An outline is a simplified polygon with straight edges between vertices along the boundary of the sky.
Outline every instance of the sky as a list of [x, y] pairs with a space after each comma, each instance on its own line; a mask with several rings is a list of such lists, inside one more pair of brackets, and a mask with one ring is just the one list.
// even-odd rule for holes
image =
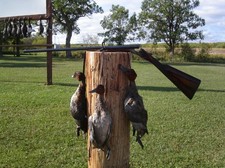
[[[202, 42], [225, 42], [225, 0], [200, 0], [200, 6], [194, 9], [195, 13], [206, 21], [206, 25], [200, 28], [203, 32], [205, 38]], [[141, 11], [141, 4], [142, 0], [141, 1], [137, 0], [95, 0], [96, 3], [103, 8], [104, 12], [103, 14], [94, 14], [90, 17], [79, 18], [78, 25], [80, 29], [80, 34], [73, 34], [71, 41], [71, 43], [83, 43], [83, 37], [88, 34], [91, 35], [97, 35], [97, 33], [104, 32], [99, 22], [103, 19], [103, 17], [108, 15], [111, 8], [112, 4], [124, 6], [127, 10], [128, 8], [131, 15], [135, 12], [138, 13]], [[46, 10], [45, 4], [46, 0], [0, 0], [0, 17], [9, 16], [21, 15], [38, 14], [45, 14]], [[53, 36], [53, 43], [61, 44], [65, 43], [65, 34], [61, 34], [57, 33], [58, 34]], [[102, 39], [99, 39], [100, 44]], [[143, 40], [141, 43], [145, 43]]]

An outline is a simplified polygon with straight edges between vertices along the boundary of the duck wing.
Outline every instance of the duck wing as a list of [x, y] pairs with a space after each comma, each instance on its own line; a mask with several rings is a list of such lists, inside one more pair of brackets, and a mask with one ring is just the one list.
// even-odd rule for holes
[[131, 122], [143, 123], [147, 123], [145, 122], [147, 119], [147, 112], [144, 108], [143, 102], [141, 97], [139, 96], [129, 96], [125, 99], [124, 106], [125, 112], [127, 113], [128, 117]]
[[83, 87], [79, 85], [77, 89], [73, 95], [72, 95], [70, 103], [70, 107], [71, 115], [72, 115], [74, 119], [81, 120], [86, 116], [87, 116], [86, 105], [85, 88], [83, 88]]
[[111, 131], [112, 124], [112, 120], [110, 115], [105, 115], [105, 112], [99, 109], [98, 108], [96, 112], [96, 109], [95, 112], [89, 117], [88, 122], [89, 120], [88, 125], [90, 132], [90, 139], [92, 143], [93, 143], [95, 147], [100, 148], [104, 148], [105, 144], [106, 145], [110, 135]]

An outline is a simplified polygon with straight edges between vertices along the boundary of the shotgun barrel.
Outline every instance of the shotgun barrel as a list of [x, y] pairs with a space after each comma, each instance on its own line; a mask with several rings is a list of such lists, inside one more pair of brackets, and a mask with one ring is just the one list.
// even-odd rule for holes
[[109, 50], [110, 51], [128, 51], [128, 52], [133, 49], [137, 49], [140, 48], [140, 44], [134, 44], [130, 45], [116, 46], [96, 46], [84, 47], [68, 48], [56, 48], [40, 49], [28, 49], [24, 50], [25, 53], [38, 52], [46, 52], [63, 51], [91, 51], [100, 50], [105, 51]]
[[183, 92], [185, 96], [186, 96], [190, 99], [192, 99], [198, 88], [201, 82], [201, 80], [179, 70], [170, 66], [165, 64], [161, 64], [158, 60], [153, 57], [151, 53], [146, 52], [144, 49], [140, 49], [138, 52], [134, 50], [130, 51], [135, 54], [148, 61], [158, 68], [176, 87]]
[[165, 64], [161, 64], [158, 60], [153, 57], [151, 53], [146, 52], [144, 49], [140, 49], [140, 51], [136, 51], [135, 49], [139, 49], [141, 45], [137, 44], [132, 44], [134, 45], [113, 46], [99, 46], [87, 47], [67, 48], [58, 48], [38, 49], [30, 49], [24, 50], [25, 53], [38, 52], [42, 52], [63, 51], [81, 51], [79, 50], [88, 51], [93, 51], [97, 50], [104, 51], [120, 51], [131, 52], [135, 54], [148, 61], [158, 68], [176, 87], [183, 92], [185, 96], [186, 96], [190, 99], [192, 99], [198, 88], [201, 82], [201, 80], [190, 75], [177, 69]]

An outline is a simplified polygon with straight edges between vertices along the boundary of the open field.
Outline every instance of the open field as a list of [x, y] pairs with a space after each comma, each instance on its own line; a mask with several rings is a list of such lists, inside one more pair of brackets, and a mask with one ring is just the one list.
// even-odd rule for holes
[[[69, 105], [70, 97], [73, 93], [78, 83], [73, 80], [71, 76], [75, 70], [82, 70], [82, 62], [78, 60], [58, 58], [54, 58], [53, 63], [53, 85], [49, 86], [43, 85], [46, 81], [46, 68], [45, 57], [41, 56], [28, 56], [14, 57], [10, 56], [0, 57], [0, 149], [0, 167], [21, 167], [26, 168], [35, 167], [54, 168], [58, 167], [69, 168], [74, 167], [79, 168], [83, 168], [87, 167], [87, 159], [86, 142], [81, 135], [79, 138], [75, 136], [75, 124], [69, 112]], [[199, 90], [191, 101], [188, 99], [165, 77], [152, 65], [145, 62], [133, 62], [132, 66], [138, 73], [137, 83], [140, 95], [142, 95], [149, 117], [148, 124], [149, 134], [143, 137], [144, 150], [135, 142], [135, 138], [131, 136], [131, 151], [130, 162], [131, 168], [186, 167], [197, 168], [201, 167], [208, 168], [212, 168], [225, 167], [225, 64], [199, 64], [193, 63], [173, 64], [172, 66], [195, 76], [202, 80]]]
[[[213, 55], [220, 56], [224, 56], [225, 58], [225, 49], [223, 48], [212, 48], [209, 50], [209, 54], [215, 56]], [[162, 51], [164, 52], [167, 50], [164, 48], [157, 48], [158, 51]], [[201, 49], [199, 48], [193, 48], [194, 50], [198, 51]], [[148, 49], [150, 48], [145, 48]], [[181, 49], [176, 49], [179, 50]]]
[[221, 55], [225, 56], [225, 49], [223, 48], [212, 48], [212, 51], [211, 49], [210, 54], [215, 55]]

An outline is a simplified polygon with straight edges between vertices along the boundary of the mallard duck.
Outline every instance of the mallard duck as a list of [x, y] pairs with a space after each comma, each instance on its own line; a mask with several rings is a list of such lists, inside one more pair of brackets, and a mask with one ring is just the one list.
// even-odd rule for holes
[[97, 148], [103, 150], [104, 152], [106, 147], [106, 158], [109, 159], [110, 157], [110, 148], [108, 142], [110, 136], [112, 124], [112, 119], [107, 107], [104, 101], [104, 94], [105, 90], [103, 85], [98, 85], [95, 89], [89, 92], [90, 93], [97, 93], [98, 95], [96, 99], [95, 107], [93, 112], [91, 116], [89, 117], [88, 122], [89, 131], [90, 135], [90, 138], [89, 155], [90, 153], [91, 144], [93, 144], [94, 148]]
[[49, 36], [52, 30], [52, 26], [49, 22], [49, 21], [48, 19], [46, 31], [46, 35]]
[[27, 25], [24, 17], [23, 22], [22, 31], [23, 37], [27, 37], [27, 29], [28, 31]]
[[39, 35], [41, 35], [41, 37], [44, 31], [44, 27], [42, 23], [42, 20], [40, 18], [39, 29]]
[[5, 22], [4, 28], [2, 32], [3, 34], [3, 39], [6, 39], [8, 37], [7, 30], [8, 25], [6, 21], [7, 20], [4, 20]]
[[18, 30], [15, 19], [13, 19], [12, 32], [12, 36], [16, 37], [17, 33], [17, 28]]
[[11, 19], [9, 19], [7, 29], [7, 33], [10, 38], [12, 34], [12, 29], [13, 27], [11, 23]]
[[86, 88], [85, 79], [85, 75], [81, 72], [75, 72], [73, 76], [72, 77], [77, 79], [80, 83], [75, 92], [72, 96], [71, 98], [70, 105], [70, 111], [72, 116], [75, 120], [75, 122], [77, 125], [77, 136], [81, 135], [80, 134], [80, 130], [82, 130], [84, 133], [84, 135], [87, 131], [87, 127], [88, 121], [87, 114], [86, 97], [85, 92]]
[[22, 33], [22, 30], [21, 19], [19, 19], [19, 23], [17, 31], [17, 36], [20, 37]]
[[138, 93], [137, 88], [135, 82], [136, 76], [137, 76], [135, 71], [132, 69], [127, 68], [121, 65], [119, 65], [119, 69], [125, 74], [130, 81], [130, 84], [127, 90], [126, 96], [124, 102], [124, 108], [126, 115], [127, 113], [128, 118], [132, 124], [133, 130], [133, 135], [134, 137], [136, 130], [137, 132], [136, 141], [139, 143], [142, 148], [144, 147], [142, 141], [141, 142], [141, 137], [146, 133], [148, 134], [147, 126], [147, 122], [148, 118], [147, 111], [145, 110], [142, 98]]
[[31, 37], [31, 34], [33, 30], [32, 27], [31, 22], [29, 17], [28, 24], [28, 31], [27, 29], [28, 33], [28, 37]]

